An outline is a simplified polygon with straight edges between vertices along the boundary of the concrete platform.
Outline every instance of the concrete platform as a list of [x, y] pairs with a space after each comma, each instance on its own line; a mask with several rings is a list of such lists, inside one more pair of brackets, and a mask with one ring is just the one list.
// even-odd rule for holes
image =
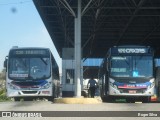
[[98, 104], [102, 103], [99, 99], [95, 98], [56, 98], [54, 101], [54, 103], [58, 103], [71, 104]]

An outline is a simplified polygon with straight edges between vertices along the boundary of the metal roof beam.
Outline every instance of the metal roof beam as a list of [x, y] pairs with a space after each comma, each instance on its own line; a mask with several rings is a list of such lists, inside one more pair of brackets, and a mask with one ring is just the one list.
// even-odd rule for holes
[[136, 7], [137, 5], [136, 3], [135, 0], [132, 0], [132, 2], [133, 2]]
[[[83, 73], [88, 69], [89, 69], [88, 65], [85, 69], [84, 67]], [[83, 60], [83, 62], [84, 62], [84, 61]]]
[[[102, 0], [103, 1], [99, 0], [96, 8], [95, 16], [94, 15], [93, 32], [92, 32], [92, 37], [91, 37], [92, 39], [89, 39], [89, 41], [88, 42], [91, 41], [91, 47], [90, 47], [90, 52], [89, 53], [90, 56], [92, 54], [93, 44], [95, 39], [95, 36], [96, 36], [96, 31], [98, 31], [98, 27], [100, 26], [100, 24], [98, 26], [97, 21], [98, 21], [98, 17], [100, 15], [100, 13], [106, 3], [108, 3], [109, 0], [106, 1], [105, 0]], [[105, 4], [104, 1], [105, 1]], [[87, 44], [87, 41], [86, 44]], [[104, 3], [104, 4], [103, 3]], [[103, 5], [102, 4], [103, 4]]]
[[[130, 17], [134, 15], [128, 14], [129, 15], [124, 14], [120, 15], [122, 14], [116, 14], [118, 15], [114, 14], [116, 15], [113, 14], [111, 15], [102, 15], [98, 16], [101, 18], [102, 17], [124, 17], [122, 16], [126, 17]], [[160, 14], [154, 14], [156, 15], [152, 14], [142, 14], [140, 15], [136, 15], [133, 17], [159, 17], [160, 15]], [[85, 15], [85, 17], [92, 17], [94, 15]], [[69, 16], [71, 15], [67, 15], [65, 16]], [[55, 16], [57, 16], [56, 14]]]
[[76, 17], [76, 15], [72, 8], [71, 7], [66, 0], [59, 0], [64, 7], [75, 17]]
[[82, 49], [86, 46], [93, 36], [92, 34], [84, 44], [82, 48]]
[[[138, 7], [103, 7], [104, 11], [105, 9], [109, 10], [107, 9], [114, 10], [121, 9], [122, 10], [135, 9]], [[160, 9], [160, 7], [156, 7], [152, 6], [154, 7], [142, 7], [138, 9], [145, 9], [148, 10], [146, 9], [150, 10], [154, 9], [152, 10], [156, 9]], [[41, 6], [41, 8], [58, 8], [55, 6]], [[83, 11], [85, 10], [82, 11], [83, 15], [84, 15], [88, 9], [86, 7], [87, 10]], [[95, 9], [98, 7], [91, 7], [89, 8]], [[60, 7], [63, 8], [67, 8], [65, 7]], [[76, 7], [71, 7], [74, 8], [78, 8]]]
[[[65, 36], [65, 40], [67, 40], [73, 47], [74, 45], [74, 43], [73, 42], [67, 33], [66, 26], [66, 21], [63, 19], [62, 14], [62, 13], [59, 2], [58, 1], [58, 0], [57, 1], [57, 3], [58, 9], [60, 13], [60, 15], [63, 25]], [[70, 5], [66, 3], [68, 6]], [[62, 3], [61, 0], [60, 2]], [[65, 6], [64, 3], [63, 5]], [[54, 26], [53, 28], [55, 28]], [[64, 0], [64, 1], [65, 1], [66, 0]], [[56, 16], [57, 16], [57, 15], [56, 14]], [[73, 14], [73, 16], [74, 16], [74, 15]]]
[[87, 9], [93, 0], [90, 0], [83, 10], [81, 14], [82, 17], [87, 11]]
[[116, 45], [118, 45], [126, 31], [131, 23], [135, 16], [139, 10], [140, 6], [141, 7], [145, 0], [141, 0], [138, 5], [133, 14], [129, 20], [129, 22], [128, 22], [120, 35], [119, 39], [118, 40], [115, 44]]
[[140, 42], [143, 43], [148, 39], [150, 35], [152, 35], [153, 32], [157, 30], [160, 26], [160, 23], [155, 27], [154, 28], [148, 35], [147, 33], [147, 36]]

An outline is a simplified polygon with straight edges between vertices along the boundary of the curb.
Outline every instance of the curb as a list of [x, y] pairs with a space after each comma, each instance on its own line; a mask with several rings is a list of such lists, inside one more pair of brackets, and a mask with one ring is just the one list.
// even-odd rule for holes
[[101, 101], [95, 98], [56, 98], [54, 101], [54, 103], [58, 103], [71, 104], [98, 104], [103, 103]]

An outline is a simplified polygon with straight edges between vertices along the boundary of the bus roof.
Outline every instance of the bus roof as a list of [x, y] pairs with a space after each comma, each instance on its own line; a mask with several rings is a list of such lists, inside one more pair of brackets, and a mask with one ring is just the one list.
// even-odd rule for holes
[[51, 50], [49, 48], [41, 47], [22, 47], [14, 46], [10, 49], [12, 50], [13, 49], [48, 49]]

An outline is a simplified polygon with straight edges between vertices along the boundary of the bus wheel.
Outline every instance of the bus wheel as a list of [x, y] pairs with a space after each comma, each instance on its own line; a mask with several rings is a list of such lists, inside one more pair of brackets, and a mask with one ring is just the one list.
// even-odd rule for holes
[[107, 102], [106, 99], [106, 97], [101, 97], [101, 98], [103, 102]]
[[47, 98], [49, 102], [50, 101], [53, 102], [54, 100], [54, 98], [55, 97], [51, 96]]
[[150, 102], [151, 97], [144, 97], [142, 100], [143, 103], [147, 103]]
[[102, 101], [105, 102], [114, 102], [114, 99], [110, 96], [106, 96], [108, 97], [101, 97]]
[[14, 97], [14, 101], [20, 101], [20, 97]]
[[156, 74], [156, 86], [157, 90], [156, 88], [157, 92], [156, 90], [158, 97], [160, 97], [160, 67], [157, 67]]

